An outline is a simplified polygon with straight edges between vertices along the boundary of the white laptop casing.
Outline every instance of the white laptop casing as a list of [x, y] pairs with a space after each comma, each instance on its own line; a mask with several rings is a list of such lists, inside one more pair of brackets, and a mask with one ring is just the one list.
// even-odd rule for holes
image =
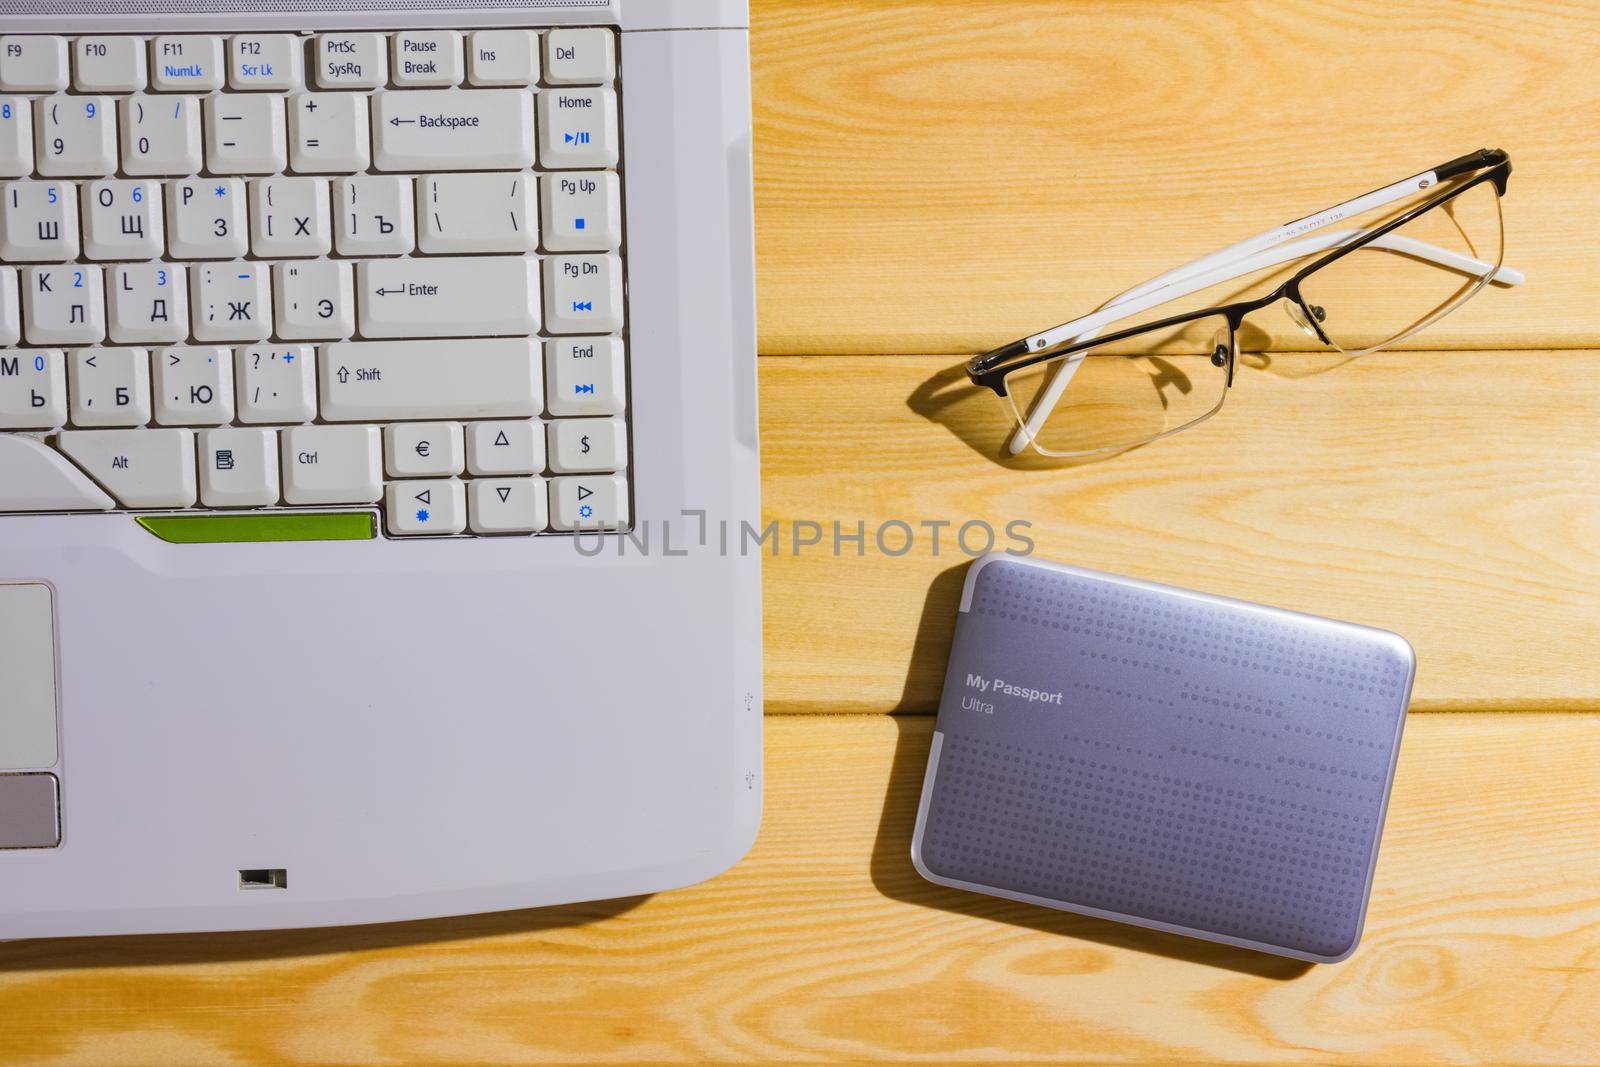
[[[0, 851], [0, 938], [309, 926], [398, 920], [652, 893], [706, 879], [732, 865], [750, 846], [759, 825], [762, 780], [759, 551], [739, 552], [739, 527], [759, 521], [747, 16], [742, 2], [528, 0], [442, 7], [395, 0], [214, 2], [210, 0], [4, 0], [3, 33], [198, 33], [280, 29], [607, 25], [619, 29], [635, 539], [560, 536], [247, 544], [170, 544], [141, 529], [129, 514], [0, 515], [0, 582], [46, 583], [53, 593], [58, 665], [58, 761], [44, 770], [60, 778], [60, 846]], [[284, 888], [241, 889], [241, 870], [283, 869]], [[734, 531], [725, 553], [716, 532], [723, 521]]]

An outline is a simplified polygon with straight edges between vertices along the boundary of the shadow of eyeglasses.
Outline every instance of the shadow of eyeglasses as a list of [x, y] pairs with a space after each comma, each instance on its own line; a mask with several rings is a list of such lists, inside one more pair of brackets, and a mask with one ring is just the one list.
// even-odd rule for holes
[[[1091, 465], [1143, 449], [1143, 444], [1105, 453], [1073, 457], [1047, 457], [1030, 448], [1014, 456], [1006, 446], [1018, 426], [1011, 408], [990, 390], [973, 386], [962, 365], [939, 371], [919, 385], [907, 398], [907, 407], [922, 417], [942, 425], [976, 453], [1005, 469], [1022, 470], [1044, 469], [1053, 471]], [[1234, 336], [1239, 368], [1265, 372], [1292, 379], [1309, 378], [1338, 368], [1359, 357], [1318, 345], [1304, 350], [1272, 351], [1273, 337], [1264, 329], [1247, 319]], [[1157, 357], [1145, 357], [1152, 366], [1146, 376], [1163, 408], [1169, 404], [1165, 390], [1174, 388], [1185, 395], [1194, 385], [1178, 367]], [[1266, 275], [1217, 298], [1225, 304], [1274, 281], [1274, 275]]]
[[[1146, 447], [1141, 444], [1102, 454], [1060, 457], [1044, 455], [1030, 448], [1013, 455], [1007, 446], [1018, 425], [1009, 405], [988, 389], [973, 387], [962, 366], [943, 370], [922, 382], [906, 400], [909, 408], [922, 417], [944, 426], [973, 450], [1003, 468], [1017, 470], [1048, 469], [1083, 466], [1113, 458]], [[1147, 365], [1143, 377], [1163, 409], [1169, 405], [1168, 390], [1187, 396], [1196, 387], [1190, 376], [1173, 363], [1158, 357], [1139, 357]]]

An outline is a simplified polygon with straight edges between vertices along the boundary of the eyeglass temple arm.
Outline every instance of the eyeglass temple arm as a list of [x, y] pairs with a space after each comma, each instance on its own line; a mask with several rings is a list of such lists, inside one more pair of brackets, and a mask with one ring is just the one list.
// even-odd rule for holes
[[[1220, 253], [1181, 267], [1112, 298], [1097, 311], [1049, 331], [1049, 335], [1063, 334], [1055, 344], [1091, 340], [1107, 326], [1150, 308], [1231, 279], [1331, 249], [1365, 234], [1365, 229], [1332, 231], [1276, 248], [1271, 242], [1230, 262], [1219, 261]], [[1477, 276], [1488, 273], [1491, 281], [1510, 286], [1522, 283], [1526, 276], [1514, 269], [1496, 265], [1392, 232], [1373, 239], [1366, 247], [1384, 249], [1426, 260], [1440, 266]], [[1014, 432], [1007, 445], [1010, 454], [1022, 452], [1050, 414], [1082, 360], [1063, 360], [1053, 366], [1050, 379], [1032, 402], [1023, 427]], [[1257, 244], [1258, 238], [1232, 246], [1236, 250]], [[1202, 264], [1212, 264], [1198, 271], [1193, 269]]]
[[[1179, 283], [1187, 279], [1271, 248], [1302, 234], [1401, 199], [1436, 185], [1440, 179], [1437, 171], [1430, 170], [1277, 227], [1170, 270], [1112, 298], [1103, 309], [1154, 290]], [[1076, 335], [1075, 328], [1078, 319], [1024, 339], [1023, 343], [1030, 352], [1046, 349], [1067, 341]], [[1438, 168], [1447, 172], [1456, 161]]]
[[[1180, 266], [1148, 280], [1100, 305], [1098, 311], [1158, 288], [1178, 282], [1189, 276], [1272, 247], [1298, 235], [1387, 204], [1434, 186], [1443, 181], [1506, 162], [1509, 158], [1502, 149], [1481, 149], [1448, 161], [1429, 170], [1272, 229]], [[1082, 320], [1074, 320], [1010, 345], [1005, 348], [1019, 352], [1043, 350], [1071, 339], [1073, 328]], [[1503, 284], [1516, 284], [1524, 279], [1520, 276]]]

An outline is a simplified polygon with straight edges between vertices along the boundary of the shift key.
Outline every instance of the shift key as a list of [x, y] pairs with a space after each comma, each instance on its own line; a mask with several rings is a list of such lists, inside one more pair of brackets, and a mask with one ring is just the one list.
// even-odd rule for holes
[[537, 332], [541, 321], [537, 259], [520, 256], [474, 256], [470, 257], [400, 258], [363, 261], [357, 264], [358, 320], [361, 335], [373, 338], [529, 335]]
[[419, 419], [527, 418], [538, 414], [543, 406], [540, 346], [534, 338], [430, 341], [333, 342], [322, 346], [319, 361], [321, 417], [328, 422], [370, 422]]

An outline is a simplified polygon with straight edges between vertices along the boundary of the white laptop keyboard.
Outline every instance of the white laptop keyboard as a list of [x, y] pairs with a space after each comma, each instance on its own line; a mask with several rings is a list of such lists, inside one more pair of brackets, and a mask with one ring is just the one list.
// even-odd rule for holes
[[379, 507], [387, 535], [511, 534], [627, 526], [630, 501], [616, 36], [606, 28], [153, 36], [0, 36], [0, 512]]

